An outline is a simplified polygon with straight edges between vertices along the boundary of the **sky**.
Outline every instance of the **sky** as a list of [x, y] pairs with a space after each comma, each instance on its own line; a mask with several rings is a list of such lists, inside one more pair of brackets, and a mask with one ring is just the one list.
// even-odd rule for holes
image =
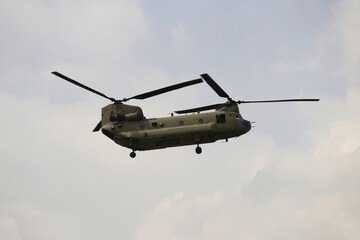
[[[78, 239], [158, 239], [208, 239], [328, 239], [360, 240], [360, 43], [360, 0], [287, 0], [231, 1], [203, 0], [193, 1], [127, 0], [107, 1], [0, 0], [0, 108], [2, 112], [0, 124], [0, 240]], [[321, 98], [318, 103], [244, 104], [239, 107], [243, 117], [255, 123], [252, 131], [238, 138], [202, 145], [203, 153], [196, 155], [194, 146], [139, 152], [134, 160], [129, 157], [130, 150], [117, 145], [102, 134], [91, 132], [101, 118], [101, 107], [110, 104], [107, 100], [68, 83], [52, 75], [51, 71], [58, 71], [108, 95], [120, 99], [195, 78], [206, 71], [235, 100], [259, 100], [285, 98]], [[172, 111], [224, 102], [204, 83], [142, 101], [134, 100], [130, 104], [141, 106], [146, 117], [170, 116]]]

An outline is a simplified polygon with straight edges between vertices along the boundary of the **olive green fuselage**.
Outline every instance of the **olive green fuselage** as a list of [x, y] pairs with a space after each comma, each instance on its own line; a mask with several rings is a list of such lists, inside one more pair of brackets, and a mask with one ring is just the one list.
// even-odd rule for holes
[[179, 115], [167, 117], [146, 119], [143, 115], [141, 108], [134, 106], [123, 104], [118, 104], [114, 103], [104, 107], [102, 111], [102, 132], [116, 143], [122, 146], [138, 151], [157, 149], [179, 146], [209, 143], [222, 139], [226, 139], [239, 136], [248, 132], [251, 128], [251, 123], [241, 117], [237, 104], [224, 104], [212, 112], [200, 113], [185, 115]]

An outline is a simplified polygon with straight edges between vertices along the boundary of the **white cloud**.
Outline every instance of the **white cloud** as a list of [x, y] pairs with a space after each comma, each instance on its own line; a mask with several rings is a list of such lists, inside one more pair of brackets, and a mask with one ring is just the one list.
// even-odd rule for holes
[[209, 237], [205, 239], [216, 239], [209, 234], [210, 233], [214, 234], [217, 230], [210, 227], [212, 226], [218, 228], [223, 226], [217, 226], [217, 220], [219, 216], [219, 211], [223, 204], [224, 200], [224, 194], [221, 192], [216, 192], [209, 195], [197, 195], [193, 196], [183, 192], [176, 192], [170, 197], [162, 200], [155, 208], [155, 209], [148, 213], [134, 239], [202, 239], [204, 233]]
[[[303, 107], [302, 111], [312, 120], [319, 123], [307, 130], [313, 145], [303, 150], [300, 146], [289, 149], [278, 148], [274, 142], [263, 142], [256, 147], [262, 151], [257, 154], [233, 151], [230, 155], [248, 157], [241, 165], [246, 168], [245, 172], [249, 173], [249, 161], [255, 160], [254, 174], [249, 174], [243, 181], [233, 182], [233, 188], [223, 188], [221, 200], [212, 208], [204, 210], [208, 202], [198, 205], [199, 194], [175, 193], [159, 202], [140, 225], [137, 234], [137, 239], [242, 239], [356, 239], [360, 238], [360, 184], [359, 172], [360, 168], [360, 140], [358, 132], [360, 132], [360, 97], [359, 84], [360, 74], [358, 70], [360, 54], [357, 50], [360, 42], [359, 21], [360, 12], [359, 1], [343, 1], [334, 5], [334, 22], [321, 36], [317, 51], [311, 58], [302, 60], [298, 63], [278, 63], [275, 68], [282, 74], [291, 72], [312, 71], [328, 71], [337, 75], [337, 81], [345, 81], [346, 95], [322, 97], [320, 104], [321, 108], [314, 112]], [[260, 160], [261, 156], [271, 156], [272, 161], [267, 163]], [[208, 199], [214, 198], [216, 193], [200, 195]], [[324, 45], [320, 44], [326, 38], [331, 40]], [[332, 61], [322, 61], [329, 56], [333, 57]], [[245, 136], [249, 141], [252, 136]], [[235, 188], [241, 188], [240, 192]]]
[[[46, 80], [49, 76], [50, 72], [55, 70], [96, 81], [94, 85], [104, 90], [111, 89], [110, 82], [116, 79], [122, 79], [130, 72], [135, 72], [137, 65], [134, 52], [138, 44], [143, 41], [148, 32], [148, 26], [143, 12], [137, 1], [107, 1], [103, 2], [93, 1], [34, 1], [30, 3], [26, 1], [2, 1], [0, 5], [1, 25], [3, 36], [0, 40], [0, 48], [2, 53], [0, 68], [2, 72], [1, 84], [6, 90], [28, 96], [32, 91], [37, 92], [46, 85]], [[131, 78], [126, 80], [131, 82]]]
[[19, 232], [18, 225], [15, 218], [10, 217], [5, 215], [0, 215], [0, 239], [4, 239], [4, 240], [8, 239], [15, 240], [20, 240], [21, 238]]
[[[1, 1], [1, 24], [6, 33], [2, 39], [0, 109], [2, 108], [0, 146], [0, 239], [240, 239], [359, 239], [360, 207], [359, 177], [360, 139], [358, 135], [360, 119], [359, 58], [359, 1], [335, 2], [333, 9], [334, 18], [320, 34], [313, 37], [315, 51], [289, 63], [282, 60], [270, 67], [278, 75], [319, 74], [320, 80], [314, 80], [314, 93], [324, 88], [334, 94], [326, 94], [317, 105], [293, 108], [295, 118], [285, 111], [292, 123], [288, 123], [279, 115], [280, 128], [269, 122], [269, 132], [264, 133], [264, 123], [258, 122], [250, 133], [238, 139], [232, 139], [226, 144], [217, 143], [203, 146], [203, 155], [195, 155], [193, 146], [138, 153], [136, 160], [129, 160], [129, 150], [120, 147], [100, 134], [90, 133], [98, 121], [100, 106], [97, 97], [72, 101], [83, 90], [52, 80], [48, 72], [59, 67], [81, 82], [97, 80], [92, 86], [121, 97], [128, 97], [141, 89], [145, 91], [170, 84], [170, 79], [180, 81], [190, 76], [174, 74], [161, 64], [143, 61], [135, 50], [146, 41], [150, 28], [145, 10], [139, 2], [127, 1], [101, 3], [94, 1], [34, 2], [30, 4], [25, 1]], [[159, 104], [149, 101], [143, 103], [146, 116], [161, 114], [171, 106], [182, 107], [204, 97], [198, 94], [198, 89], [194, 87], [183, 102], [178, 95], [164, 95]], [[188, 25], [177, 19], [178, 24], [167, 29], [174, 47], [181, 50], [189, 50], [195, 37]], [[276, 138], [280, 133], [290, 131], [289, 126], [300, 129], [292, 139], [305, 138], [306, 144], [280, 144]], [[324, 87], [328, 76], [345, 88], [345, 93], [334, 87]], [[267, 123], [278, 112], [257, 109]], [[226, 66], [236, 67], [236, 63], [223, 63], [219, 60], [216, 71], [227, 70]], [[196, 65], [197, 58], [189, 62], [193, 67], [210, 66], [209, 59], [201, 59], [202, 64]], [[241, 81], [241, 91], [253, 83]], [[240, 54], [235, 58], [254, 59], [250, 56]], [[201, 22], [206, 23], [206, 16], [201, 15]], [[234, 79], [228, 86], [238, 83]], [[220, 55], [217, 59], [227, 59]]]
[[[141, 9], [136, 1], [125, 1], [108, 1], [101, 3], [94, 1], [66, 1], [49, 3], [45, 1], [35, 1], [30, 4], [25, 1], [5, 1], [2, 5], [3, 18], [7, 17], [6, 29], [7, 33], [2, 40], [4, 49], [6, 53], [15, 50], [16, 56], [24, 56], [24, 53], [28, 53], [30, 58], [36, 55], [40, 57], [66, 57], [68, 61], [81, 56], [81, 60], [95, 61], [96, 57], [109, 64], [113, 57], [120, 58], [121, 54], [127, 54], [129, 57], [129, 52], [136, 42], [143, 37], [147, 30], [145, 18]], [[27, 40], [30, 45], [25, 45]]]
[[171, 38], [174, 45], [178, 50], [182, 50], [187, 48], [190, 46], [191, 46], [192, 37], [185, 27], [184, 24], [180, 23], [178, 23], [178, 24], [172, 27], [171, 30]]

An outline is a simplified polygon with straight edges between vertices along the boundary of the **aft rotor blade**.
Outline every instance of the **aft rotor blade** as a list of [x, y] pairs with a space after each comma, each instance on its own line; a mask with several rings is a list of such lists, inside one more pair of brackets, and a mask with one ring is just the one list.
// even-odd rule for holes
[[203, 81], [201, 78], [197, 78], [199, 79], [192, 80], [177, 84], [166, 87], [159, 89], [155, 90], [145, 93], [134, 96], [130, 98], [126, 98], [121, 101], [127, 101], [132, 99], [136, 99], [141, 100], [148, 98], [165, 93], [171, 91], [179, 89], [185, 87], [200, 83]]
[[117, 101], [113, 98], [109, 97], [104, 94], [93, 89], [74, 80], [58, 72], [55, 71], [51, 73], [63, 79], [80, 87], [85, 89], [98, 95], [108, 99], [114, 102]]
[[204, 111], [209, 110], [215, 109], [221, 105], [224, 105], [222, 104], [214, 104], [212, 105], [211, 105], [200, 107], [189, 109], [177, 111], [175, 111], [175, 113], [180, 114], [191, 113]]
[[321, 99], [309, 99], [305, 98], [307, 99], [286, 99], [272, 100], [268, 100], [252, 101], [237, 101], [238, 104], [247, 103], [267, 103], [284, 102], [309, 102], [318, 101]]
[[220, 97], [223, 97], [228, 99], [231, 100], [230, 96], [211, 78], [207, 73], [203, 73], [205, 74], [201, 74], [201, 76], [210, 86]]

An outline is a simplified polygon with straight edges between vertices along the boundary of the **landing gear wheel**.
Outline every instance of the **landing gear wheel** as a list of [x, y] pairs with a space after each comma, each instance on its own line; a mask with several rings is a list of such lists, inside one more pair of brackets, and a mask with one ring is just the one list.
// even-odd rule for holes
[[135, 158], [136, 157], [136, 153], [134, 151], [130, 153], [130, 156], [131, 158]]
[[201, 154], [202, 152], [202, 148], [199, 146], [197, 146], [195, 150], [195, 151], [197, 154]]

